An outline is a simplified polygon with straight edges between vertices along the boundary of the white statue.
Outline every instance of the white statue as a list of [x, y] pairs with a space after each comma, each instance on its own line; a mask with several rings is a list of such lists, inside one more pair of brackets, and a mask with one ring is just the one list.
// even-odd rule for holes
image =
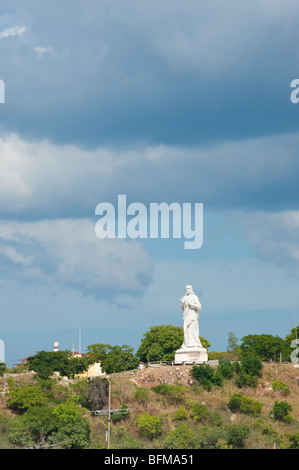
[[183, 317], [184, 325], [184, 341], [182, 347], [175, 352], [175, 363], [180, 364], [204, 363], [208, 361], [208, 355], [207, 350], [203, 347], [199, 338], [199, 326], [198, 324], [199, 314], [201, 310], [201, 305], [198, 298], [194, 293], [191, 285], [186, 285], [186, 294], [181, 299], [181, 307], [184, 311]]
[[198, 298], [194, 293], [191, 286], [187, 284], [186, 288], [186, 292], [185, 296], [181, 298], [181, 307], [184, 311], [183, 317], [184, 323], [184, 342], [181, 349], [197, 347], [203, 348], [199, 338], [199, 327], [198, 325], [199, 313], [201, 309], [201, 305]]

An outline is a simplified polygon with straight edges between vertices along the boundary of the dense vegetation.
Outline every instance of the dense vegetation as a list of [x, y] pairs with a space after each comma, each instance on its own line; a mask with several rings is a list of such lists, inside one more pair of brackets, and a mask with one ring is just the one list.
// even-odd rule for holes
[[[67, 386], [60, 378], [19, 377], [2, 378], [0, 386], [5, 387], [6, 392], [0, 401], [0, 448], [27, 448], [36, 447], [78, 449], [107, 448], [106, 442], [108, 398], [108, 377], [111, 382], [111, 449], [153, 448], [160, 449], [214, 449], [271, 448], [275, 445], [281, 448], [298, 448], [299, 427], [296, 391], [290, 384], [274, 379], [280, 371], [283, 377], [288, 377], [290, 366], [279, 364], [274, 365], [252, 361], [250, 366], [246, 363], [246, 373], [257, 378], [258, 382], [238, 383], [239, 372], [233, 363], [223, 359], [218, 366], [201, 365], [189, 366], [189, 383], [161, 383], [157, 385], [137, 385], [134, 377], [142, 377], [143, 371], [108, 376], [91, 380], [81, 379], [70, 380]], [[272, 384], [271, 393], [266, 390], [265, 378]], [[244, 363], [239, 363], [242, 370]], [[176, 370], [169, 365], [168, 369]], [[282, 396], [284, 389], [287, 394]]]
[[[89, 346], [87, 354], [82, 358], [74, 358], [69, 351], [51, 352], [41, 351], [30, 357], [23, 368], [36, 371], [36, 376], [22, 376], [18, 374], [0, 379], [0, 448], [25, 448], [38, 447], [78, 449], [106, 448], [108, 396], [108, 374], [118, 373], [110, 377], [112, 404], [111, 449], [129, 448], [192, 449], [273, 448], [274, 445], [283, 448], [299, 448], [299, 435], [298, 410], [296, 402], [297, 392], [289, 374], [281, 375], [287, 365], [268, 363], [272, 359], [281, 359], [294, 335], [293, 330], [284, 341], [268, 335], [249, 335], [243, 338], [240, 345], [233, 333], [229, 334], [228, 348], [215, 367], [209, 364], [189, 366], [188, 381], [182, 384], [178, 375], [170, 381], [151, 384], [137, 385], [134, 377], [141, 373], [136, 371], [140, 360], [150, 360], [165, 361], [172, 360], [174, 350], [181, 346], [182, 330], [167, 325], [152, 328], [143, 338], [136, 356], [129, 346], [112, 346], [100, 343]], [[73, 378], [95, 361], [100, 361], [107, 375], [93, 380]], [[60, 377], [52, 377], [56, 370], [71, 380], [65, 381]], [[201, 337], [202, 344], [209, 347], [208, 341]], [[5, 371], [5, 365], [0, 366], [2, 376]], [[158, 356], [157, 339], [161, 342]]]

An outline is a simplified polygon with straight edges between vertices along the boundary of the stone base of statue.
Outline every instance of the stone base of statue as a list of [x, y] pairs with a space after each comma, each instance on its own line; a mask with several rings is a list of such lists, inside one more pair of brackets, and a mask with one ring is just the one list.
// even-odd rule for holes
[[204, 363], [208, 361], [208, 356], [207, 349], [198, 346], [194, 346], [194, 347], [183, 348], [176, 351], [175, 354], [175, 363]]

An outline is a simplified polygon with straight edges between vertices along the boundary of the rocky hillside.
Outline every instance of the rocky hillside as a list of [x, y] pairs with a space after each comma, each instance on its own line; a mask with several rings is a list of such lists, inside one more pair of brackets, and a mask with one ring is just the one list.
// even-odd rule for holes
[[[104, 376], [111, 379], [111, 409], [118, 410], [125, 407], [130, 413], [112, 415], [111, 428], [111, 449], [159, 449], [234, 448], [261, 449], [288, 448], [292, 443], [290, 435], [299, 437], [299, 369], [291, 363], [264, 363], [256, 387], [245, 386], [241, 388], [236, 385], [234, 377], [224, 379], [221, 386], [214, 385], [209, 391], [202, 388], [199, 383], [190, 373], [192, 365], [157, 365], [139, 370]], [[90, 411], [85, 416], [89, 422], [91, 431], [88, 443], [88, 448], [106, 448], [107, 416], [97, 416]], [[56, 384], [66, 392], [56, 392], [55, 396], [61, 399], [68, 399], [70, 395], [83, 392], [76, 386], [86, 383], [86, 379], [69, 381], [60, 379]], [[274, 403], [286, 402], [290, 409], [288, 419], [274, 419], [273, 410]], [[3, 392], [6, 388], [3, 377], [0, 386], [2, 393], [0, 400], [0, 417], [15, 414], [6, 406], [7, 396]], [[230, 409], [231, 398], [236, 395], [245, 398], [243, 409]], [[19, 383], [34, 383], [33, 376], [18, 377]], [[170, 387], [156, 387], [165, 384]], [[217, 366], [213, 366], [213, 370], [217, 372]]]

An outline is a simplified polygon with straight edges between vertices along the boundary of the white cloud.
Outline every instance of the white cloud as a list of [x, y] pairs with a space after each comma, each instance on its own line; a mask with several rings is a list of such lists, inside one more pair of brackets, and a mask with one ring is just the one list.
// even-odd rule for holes
[[17, 36], [21, 38], [26, 30], [26, 27], [22, 26], [23, 27], [18, 26], [14, 26], [12, 27], [6, 28], [2, 31], [0, 33], [0, 39], [4, 39], [9, 37], [13, 37]]
[[70, 287], [82, 292], [104, 297], [114, 291], [129, 293], [142, 293], [145, 287], [150, 283], [152, 274], [152, 264], [149, 256], [137, 241], [129, 241], [118, 239], [110, 239], [100, 240], [96, 237], [94, 223], [86, 219], [61, 219], [57, 220], [47, 220], [36, 222], [21, 223], [2, 220], [0, 226], [0, 248], [1, 270], [2, 274], [21, 281], [66, 287]]
[[36, 46], [38, 47], [34, 47], [34, 49], [36, 53], [38, 58], [40, 59], [44, 57], [44, 55], [49, 54], [53, 54], [53, 49], [50, 45], [50, 47], [46, 47]]
[[[45, 217], [66, 217], [82, 215], [92, 217], [97, 204], [101, 202], [112, 202], [118, 194], [127, 194], [131, 202], [137, 201], [143, 203], [168, 201], [169, 202], [207, 202], [212, 207], [230, 208], [243, 207], [249, 210], [268, 208], [277, 209], [280, 203], [285, 209], [294, 206], [297, 196], [297, 182], [296, 175], [299, 170], [297, 152], [299, 141], [299, 134], [292, 134], [253, 139], [248, 139], [200, 148], [174, 147], [163, 145], [154, 147], [138, 146], [123, 150], [100, 147], [93, 149], [83, 149], [74, 145], [57, 145], [45, 140], [41, 141], [27, 141], [15, 135], [0, 138], [0, 212], [11, 215], [28, 213]], [[186, 185], [186, 174], [189, 180]]]
[[[72, 145], [58, 146], [47, 141], [27, 142], [15, 135], [11, 135], [5, 138], [0, 138], [0, 208], [3, 212], [13, 214], [26, 209], [43, 208], [46, 212], [52, 206], [60, 205], [65, 198], [70, 207], [72, 203], [72, 196], [74, 196], [73, 203], [90, 196], [90, 190], [94, 190], [97, 185], [101, 185], [101, 178], [106, 179], [121, 162], [121, 156], [114, 160], [114, 154], [104, 149], [100, 149], [93, 151], [86, 151]], [[95, 207], [98, 201], [94, 199], [92, 203]]]

